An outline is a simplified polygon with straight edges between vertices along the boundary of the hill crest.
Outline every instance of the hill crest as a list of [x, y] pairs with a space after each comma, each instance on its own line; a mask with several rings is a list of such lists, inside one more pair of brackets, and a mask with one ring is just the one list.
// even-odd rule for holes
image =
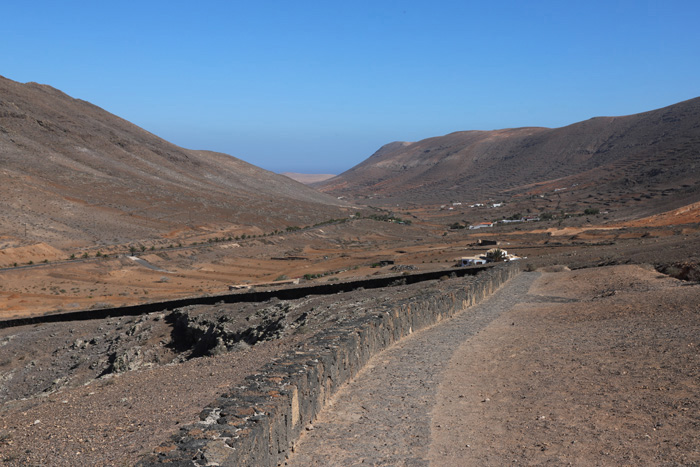
[[49, 86], [32, 83], [22, 84], [0, 77], [0, 196], [8, 201], [0, 220], [3, 235], [0, 246], [15, 246], [39, 242], [63, 246], [107, 242], [129, 242], [145, 238], [162, 237], [172, 231], [218, 225], [239, 226], [242, 231], [311, 223], [338, 216], [342, 203], [292, 180], [254, 166], [234, 157], [214, 152], [180, 148], [88, 102], [74, 98]]
[[487, 131], [462, 131], [411, 143], [389, 143], [361, 163], [336, 177], [315, 186], [322, 192], [379, 205], [438, 204], [454, 200], [474, 202], [492, 198], [496, 199], [533, 196], [562, 191], [577, 192], [580, 199], [591, 197], [603, 203], [622, 199], [634, 199], [647, 194], [685, 186], [684, 194], [677, 193], [677, 203], [664, 203], [666, 208], [674, 208], [697, 200], [700, 180], [700, 97], [660, 109], [623, 117], [598, 117], [559, 128], [528, 127]]

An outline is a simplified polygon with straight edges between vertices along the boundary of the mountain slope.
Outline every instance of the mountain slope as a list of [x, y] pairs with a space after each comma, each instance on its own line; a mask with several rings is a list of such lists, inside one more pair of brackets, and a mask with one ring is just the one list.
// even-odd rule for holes
[[0, 246], [43, 241], [56, 245], [123, 242], [166, 235], [172, 231], [202, 226], [226, 224], [267, 228], [304, 224], [337, 216], [341, 207], [336, 199], [319, 193], [283, 176], [266, 171], [228, 155], [180, 148], [87, 102], [72, 98], [51, 87], [34, 83], [22, 84], [0, 77], [0, 196], [4, 202], [0, 216]]
[[532, 128], [458, 132], [413, 143], [392, 143], [383, 147], [368, 159], [337, 177], [316, 185], [322, 192], [353, 198], [372, 198], [374, 204], [419, 203], [438, 203], [453, 200], [478, 201], [487, 197], [524, 196], [560, 190], [579, 191], [580, 195], [612, 199], [639, 196], [650, 191], [676, 190], [674, 196], [678, 204], [697, 201], [700, 176], [700, 97], [658, 110], [630, 116], [595, 118], [558, 129]]

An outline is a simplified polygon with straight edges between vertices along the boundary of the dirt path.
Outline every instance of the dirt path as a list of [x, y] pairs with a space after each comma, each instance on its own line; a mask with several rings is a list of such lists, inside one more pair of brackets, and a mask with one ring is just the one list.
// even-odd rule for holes
[[291, 466], [401, 465], [410, 466], [427, 465], [427, 455], [431, 437], [430, 414], [434, 406], [441, 375], [446, 369], [457, 344], [479, 333], [494, 319], [517, 304], [519, 297], [525, 295], [538, 273], [523, 273], [481, 304], [452, 319], [412, 335], [373, 359], [350, 385], [340, 392], [329, 407], [300, 440], [294, 455], [287, 463]]
[[347, 388], [343, 389], [299, 442], [288, 466], [341, 466], [364, 465], [384, 466], [457, 465], [700, 465], [700, 285], [684, 283], [640, 266], [618, 266], [556, 273], [522, 274], [485, 302], [451, 320], [415, 334], [375, 358]]
[[433, 437], [429, 457], [434, 465], [700, 465], [700, 284], [683, 283], [638, 266], [618, 266], [552, 274], [546, 273], [532, 285], [528, 301], [495, 319], [484, 332], [460, 345], [442, 379], [431, 424]]

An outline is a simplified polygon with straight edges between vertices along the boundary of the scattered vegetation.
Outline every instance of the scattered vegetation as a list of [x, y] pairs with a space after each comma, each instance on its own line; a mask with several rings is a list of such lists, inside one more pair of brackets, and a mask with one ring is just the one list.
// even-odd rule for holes
[[385, 214], [381, 215], [377, 214], [372, 214], [365, 217], [365, 218], [383, 222], [389, 222], [407, 225], [411, 225], [412, 222], [409, 220], [405, 220], [391, 214]]

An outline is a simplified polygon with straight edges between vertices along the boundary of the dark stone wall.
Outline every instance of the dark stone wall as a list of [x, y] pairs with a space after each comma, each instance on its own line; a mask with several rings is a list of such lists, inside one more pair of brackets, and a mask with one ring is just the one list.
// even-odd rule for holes
[[0, 329], [4, 328], [46, 323], [91, 320], [125, 316], [138, 316], [155, 312], [160, 312], [195, 305], [213, 305], [219, 303], [263, 302], [275, 298], [282, 300], [292, 300], [311, 295], [327, 295], [354, 290], [360, 287], [367, 289], [385, 287], [399, 280], [408, 284], [437, 279], [442, 276], [453, 275], [460, 277], [476, 275], [492, 265], [473, 267], [463, 267], [418, 273], [385, 275], [380, 277], [318, 284], [314, 283], [278, 289], [201, 296], [111, 308], [83, 310], [58, 313], [51, 313], [44, 315], [0, 320]]
[[463, 288], [429, 295], [417, 300], [399, 303], [322, 332], [313, 337], [303, 351], [292, 351], [277, 361], [267, 364], [259, 374], [248, 376], [244, 385], [220, 396], [201, 412], [199, 422], [181, 428], [179, 432], [140, 461], [138, 465], [202, 466], [207, 465], [238, 466], [277, 466], [288, 456], [304, 427], [313, 421], [328, 399], [363, 367], [371, 357], [412, 332], [448, 318], [467, 307], [479, 302], [521, 271], [517, 261], [482, 270], [475, 278], [465, 279]]

